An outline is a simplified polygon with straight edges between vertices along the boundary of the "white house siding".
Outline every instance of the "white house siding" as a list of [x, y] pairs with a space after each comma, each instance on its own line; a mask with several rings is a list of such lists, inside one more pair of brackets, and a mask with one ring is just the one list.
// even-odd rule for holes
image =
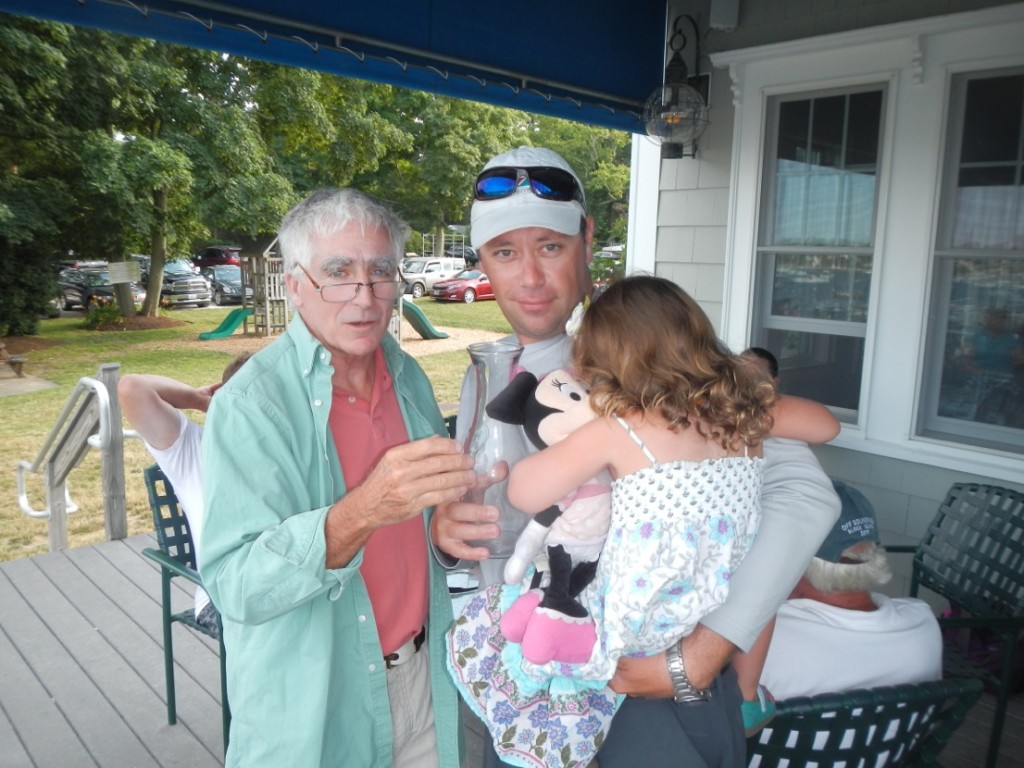
[[[746, 346], [750, 337], [754, 230], [763, 139], [763, 105], [766, 94], [868, 81], [888, 83], [891, 91], [884, 137], [887, 165], [880, 182], [879, 238], [865, 357], [864, 394], [859, 424], [845, 426], [843, 436], [817, 451], [827, 472], [860, 488], [875, 505], [888, 541], [917, 542], [952, 482], [986, 482], [1024, 490], [1024, 457], [915, 438], [915, 408], [921, 371], [928, 297], [949, 73], [987, 66], [1013, 66], [1024, 62], [1024, 4], [989, 2], [777, 2], [773, 0], [746, 0], [740, 4], [739, 26], [732, 32], [711, 32], [707, 39], [713, 62], [711, 123], [694, 158], [657, 161], [660, 168], [655, 257], [630, 259], [633, 266], [673, 279], [696, 298], [734, 350]], [[706, 20], [707, 3], [672, 3], [678, 9]], [[988, 8], [949, 19], [942, 14]], [[892, 26], [865, 32], [862, 28], [885, 24]], [[939, 16], [920, 23], [908, 20]], [[638, 153], [650, 158], [650, 147]]]

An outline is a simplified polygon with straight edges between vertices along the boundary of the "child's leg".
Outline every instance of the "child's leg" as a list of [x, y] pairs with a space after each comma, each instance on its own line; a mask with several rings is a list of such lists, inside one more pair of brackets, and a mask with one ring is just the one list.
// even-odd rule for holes
[[775, 623], [774, 617], [764, 628], [751, 648], [746, 653], [738, 652], [733, 656], [732, 665], [737, 673], [740, 690], [745, 701], [752, 701], [756, 699], [760, 678], [766, 659]]
[[768, 652], [775, 622], [774, 617], [765, 627], [748, 652], [734, 654], [732, 665], [737, 673], [739, 686], [743, 700], [741, 708], [746, 736], [750, 737], [766, 725], [775, 716], [775, 703], [770, 693], [759, 682]]

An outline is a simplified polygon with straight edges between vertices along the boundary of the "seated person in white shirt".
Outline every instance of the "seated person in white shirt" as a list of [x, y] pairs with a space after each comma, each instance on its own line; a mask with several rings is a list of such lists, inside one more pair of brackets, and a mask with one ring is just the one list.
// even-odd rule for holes
[[788, 599], [779, 610], [761, 680], [777, 700], [864, 688], [936, 680], [942, 677], [942, 641], [939, 626], [927, 602], [911, 598], [891, 598], [871, 590], [889, 581], [892, 576], [884, 548], [880, 545], [875, 514], [869, 501], [857, 489], [837, 481], [834, 485], [842, 503], [842, 514]]
[[[118, 393], [123, 415], [141, 438], [173, 488], [178, 501], [188, 520], [198, 563], [199, 551], [199, 537], [204, 509], [200, 449], [202, 427], [185, 416], [182, 410], [189, 409], [207, 412], [213, 393], [242, 366], [252, 353], [243, 353], [230, 362], [223, 372], [221, 382], [196, 388], [167, 377], [149, 374], [127, 374], [118, 381]], [[196, 621], [208, 629], [216, 630], [216, 612], [205, 590], [197, 586], [194, 599]]]

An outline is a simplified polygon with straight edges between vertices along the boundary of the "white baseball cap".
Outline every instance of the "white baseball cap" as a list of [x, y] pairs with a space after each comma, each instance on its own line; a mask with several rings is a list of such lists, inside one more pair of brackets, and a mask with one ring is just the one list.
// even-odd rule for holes
[[497, 168], [529, 169], [534, 168], [555, 168], [567, 172], [575, 182], [578, 194], [571, 200], [563, 201], [545, 199], [534, 192], [529, 183], [520, 184], [507, 196], [486, 200], [475, 199], [471, 212], [471, 245], [478, 248], [497, 236], [513, 230], [529, 227], [542, 227], [567, 235], [580, 233], [581, 219], [586, 216], [585, 201], [582, 185], [577, 175], [561, 155], [547, 148], [523, 146], [495, 157], [488, 162], [481, 173]]

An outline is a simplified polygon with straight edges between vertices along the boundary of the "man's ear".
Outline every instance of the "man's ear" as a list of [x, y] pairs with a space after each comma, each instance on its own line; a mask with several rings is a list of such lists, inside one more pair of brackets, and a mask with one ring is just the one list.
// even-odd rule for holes
[[496, 396], [487, 404], [485, 410], [489, 416], [504, 423], [519, 425], [524, 425], [525, 405], [532, 396], [537, 384], [537, 378], [531, 373], [522, 371]]
[[291, 304], [295, 307], [299, 307], [302, 305], [302, 301], [298, 294], [298, 281], [294, 275], [289, 272], [284, 275], [284, 282]]
[[583, 231], [585, 244], [584, 250], [585, 254], [585, 261], [588, 266], [593, 262], [593, 238], [595, 226], [595, 221], [593, 217], [588, 215], [585, 219], [586, 223]]

